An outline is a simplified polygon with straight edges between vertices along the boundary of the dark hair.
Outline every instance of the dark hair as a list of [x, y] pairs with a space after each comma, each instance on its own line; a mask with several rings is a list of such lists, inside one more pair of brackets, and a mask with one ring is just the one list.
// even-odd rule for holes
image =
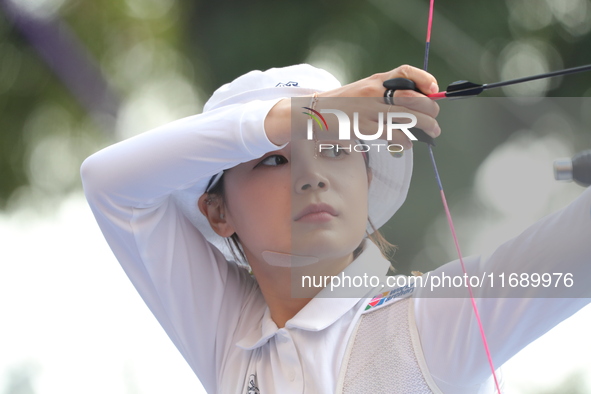
[[[369, 224], [373, 231], [371, 234], [367, 234], [368, 238], [379, 248], [383, 256], [389, 260], [391, 260], [397, 249], [397, 246], [387, 241], [383, 235], [374, 226], [369, 218]], [[248, 267], [249, 265], [237, 233], [233, 233], [230, 237], [226, 238], [226, 241], [234, 259], [238, 263]], [[226, 204], [225, 193], [225, 178], [223, 174], [214, 186], [209, 189], [207, 193], [209, 196], [213, 195], [221, 198], [221, 203]], [[362, 252], [362, 245], [361, 245], [353, 251], [353, 256], [355, 260]], [[363, 155], [366, 167], [368, 171], [372, 171], [369, 167], [369, 159], [367, 155]], [[391, 266], [392, 272], [395, 269]]]
[[[243, 249], [239, 238], [236, 232], [231, 235], [231, 236], [225, 239], [232, 254], [232, 255], [237, 263], [241, 263], [246, 266], [248, 266], [248, 262]], [[225, 178], [223, 174], [214, 186], [210, 188], [208, 192], [207, 191], [208, 197], [212, 195], [221, 198], [221, 202], [226, 205], [225, 192]]]

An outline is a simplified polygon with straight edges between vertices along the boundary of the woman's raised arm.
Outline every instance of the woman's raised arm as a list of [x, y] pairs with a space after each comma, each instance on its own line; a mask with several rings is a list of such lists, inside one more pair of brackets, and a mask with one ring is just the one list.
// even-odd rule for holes
[[[198, 190], [216, 173], [244, 161], [250, 160], [278, 148], [266, 138], [263, 127], [266, 112], [275, 104], [274, 100], [253, 102], [242, 105], [234, 105], [176, 121], [105, 148], [86, 159], [81, 168], [82, 181], [87, 199], [107, 242], [130, 279], [144, 300], [209, 392], [215, 392], [217, 375], [228, 348], [234, 346], [236, 336], [241, 335], [241, 330], [252, 326], [264, 311], [264, 304], [255, 282], [244, 269], [226, 261], [222, 253], [212, 246], [181, 212], [171, 196], [175, 190], [192, 187]], [[195, 194], [195, 205], [200, 195]]]

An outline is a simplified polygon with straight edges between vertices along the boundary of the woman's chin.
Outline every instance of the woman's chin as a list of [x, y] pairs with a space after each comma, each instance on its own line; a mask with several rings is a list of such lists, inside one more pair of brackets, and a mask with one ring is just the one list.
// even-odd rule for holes
[[318, 234], [309, 234], [292, 240], [292, 249], [291, 254], [299, 256], [312, 256], [317, 258], [321, 261], [339, 259], [350, 255], [361, 243], [361, 239], [352, 240], [341, 237], [336, 237], [328, 235]]

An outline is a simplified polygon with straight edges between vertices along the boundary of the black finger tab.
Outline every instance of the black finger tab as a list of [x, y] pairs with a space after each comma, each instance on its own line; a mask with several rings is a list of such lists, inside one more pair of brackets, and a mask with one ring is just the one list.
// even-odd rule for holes
[[383, 86], [387, 89], [396, 90], [412, 90], [420, 92], [416, 87], [414, 81], [404, 78], [393, 78], [395, 79], [390, 79], [383, 82]]

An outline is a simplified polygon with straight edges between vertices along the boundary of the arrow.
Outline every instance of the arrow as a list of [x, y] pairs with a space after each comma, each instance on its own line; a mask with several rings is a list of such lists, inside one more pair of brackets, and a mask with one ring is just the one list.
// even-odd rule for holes
[[518, 84], [535, 80], [555, 77], [569, 74], [573, 74], [587, 71], [591, 71], [591, 64], [582, 66], [554, 71], [546, 73], [493, 83], [485, 84], [478, 84], [467, 81], [457, 81], [449, 85], [445, 91], [427, 95], [426, 96], [436, 100], [438, 99], [475, 96], [486, 90]]

